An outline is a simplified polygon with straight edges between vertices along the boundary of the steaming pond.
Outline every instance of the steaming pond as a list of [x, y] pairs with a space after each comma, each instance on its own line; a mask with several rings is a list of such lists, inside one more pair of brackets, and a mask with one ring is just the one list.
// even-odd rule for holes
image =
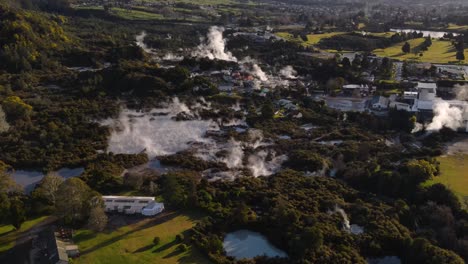
[[264, 236], [259, 233], [246, 230], [239, 230], [234, 232], [227, 234], [223, 242], [223, 246], [228, 256], [235, 257], [233, 258], [238, 259], [253, 258], [257, 256], [262, 256], [264, 255], [271, 258], [275, 257], [279, 257], [283, 258], [288, 257], [286, 253], [272, 245]]
[[[451, 32], [433, 31], [422, 30], [408, 29], [390, 29], [391, 32], [406, 33], [411, 33], [416, 31], [418, 33], [422, 33], [424, 37], [426, 37], [430, 35], [433, 38], [442, 38], [445, 34], [449, 34]], [[455, 36], [457, 36], [460, 34], [455, 33], [451, 33]]]
[[[43, 172], [37, 171], [20, 170], [16, 170], [11, 173], [11, 175], [14, 181], [21, 186], [24, 187], [25, 193], [29, 194], [35, 187], [43, 178], [45, 176]], [[85, 171], [83, 167], [78, 168], [63, 168], [55, 172], [54, 173], [66, 179], [79, 176]]]

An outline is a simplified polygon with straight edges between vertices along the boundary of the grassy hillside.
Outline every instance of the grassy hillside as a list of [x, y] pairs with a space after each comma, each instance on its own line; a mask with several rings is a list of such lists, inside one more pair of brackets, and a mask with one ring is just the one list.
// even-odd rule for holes
[[[402, 47], [404, 44], [404, 42], [399, 43], [385, 49], [378, 49], [373, 51], [377, 56], [386, 57], [399, 60], [414, 60], [422, 62], [441, 63], [446, 63], [457, 62], [456, 57], [456, 51], [451, 42], [442, 40], [434, 39], [432, 40], [432, 44], [427, 51], [420, 51], [417, 47], [424, 42], [424, 38], [418, 38], [407, 41], [410, 43], [412, 49], [411, 53], [406, 54], [402, 52]], [[468, 55], [468, 49], [466, 49], [464, 54]], [[464, 63], [468, 62], [467, 60], [461, 62]], [[419, 55], [422, 53], [422, 56]]]
[[445, 185], [452, 190], [453, 190], [456, 195], [459, 196], [462, 201], [468, 201], [468, 155], [457, 154], [457, 155], [444, 156], [439, 158], [441, 174], [426, 183], [427, 185], [431, 185], [437, 183], [441, 183]]
[[335, 32], [319, 34], [311, 34], [307, 35], [308, 40], [304, 41], [301, 37], [295, 38], [294, 38], [293, 34], [286, 32], [277, 32], [276, 35], [285, 39], [286, 40], [300, 44], [304, 46], [309, 46], [318, 44], [322, 39], [329, 38], [333, 37], [338, 35], [345, 34], [345, 32]]
[[[193, 227], [194, 223], [199, 219], [199, 216], [192, 214], [186, 214], [172, 212], [153, 218], [148, 218], [133, 224], [124, 226], [111, 231], [107, 231], [97, 234], [88, 230], [78, 230], [73, 240], [78, 244], [82, 254], [74, 263], [112, 264], [137, 263], [154, 263], [163, 264], [186, 263], [200, 264], [211, 263], [198, 252], [195, 248], [191, 247], [185, 252], [180, 252], [177, 248], [176, 235], [186, 232]], [[157, 235], [161, 240], [157, 246], [154, 246], [152, 241]]]

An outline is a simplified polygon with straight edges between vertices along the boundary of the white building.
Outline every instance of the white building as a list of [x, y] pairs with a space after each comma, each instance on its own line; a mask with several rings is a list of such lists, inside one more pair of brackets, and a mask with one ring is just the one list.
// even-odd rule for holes
[[148, 197], [126, 196], [103, 196], [105, 207], [105, 212], [116, 212], [128, 214], [142, 214], [148, 216], [152, 216], [158, 214], [164, 210], [164, 204], [155, 202], [154, 197]]

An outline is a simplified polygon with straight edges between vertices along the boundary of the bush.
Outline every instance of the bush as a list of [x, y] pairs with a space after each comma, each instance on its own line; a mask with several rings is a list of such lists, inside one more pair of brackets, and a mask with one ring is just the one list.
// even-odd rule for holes
[[188, 246], [184, 244], [180, 244], [179, 246], [178, 244], [177, 250], [183, 252], [187, 251], [188, 250]]
[[153, 242], [154, 245], [158, 245], [159, 244], [161, 239], [159, 238], [161, 237], [154, 237]]
[[180, 243], [184, 240], [184, 235], [183, 234], [179, 234], [177, 235], [176, 236], [176, 241]]

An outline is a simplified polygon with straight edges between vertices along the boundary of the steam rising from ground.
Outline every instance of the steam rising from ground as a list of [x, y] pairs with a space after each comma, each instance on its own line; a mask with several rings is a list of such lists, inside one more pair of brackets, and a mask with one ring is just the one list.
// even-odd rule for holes
[[[205, 109], [211, 109], [211, 105], [202, 98], [190, 108], [175, 97], [172, 102], [165, 104], [163, 108], [154, 109], [148, 112], [140, 112], [126, 109], [122, 111], [117, 119], [104, 120], [101, 124], [109, 126], [112, 130], [108, 148], [108, 152], [130, 154], [145, 152], [152, 158], [157, 156], [170, 155], [193, 148], [196, 156], [204, 160], [224, 163], [229, 170], [217, 174], [217, 178], [234, 178], [240, 175], [243, 169], [249, 169], [254, 177], [267, 176], [276, 173], [287, 158], [285, 155], [277, 155], [275, 151], [268, 149], [269, 144], [265, 142], [261, 131], [253, 129], [248, 131], [248, 140], [243, 142], [232, 139], [225, 141], [207, 137], [207, 131], [220, 131], [220, 125], [226, 125], [226, 122], [199, 119], [197, 110]], [[227, 124], [235, 126], [244, 126], [244, 121], [230, 120]], [[181, 115], [191, 120], [181, 121], [174, 120]], [[206, 172], [209, 177], [214, 178], [212, 172]]]
[[456, 106], [452, 106], [446, 101], [439, 100], [439, 101], [434, 102], [434, 108], [433, 106], [434, 116], [432, 122], [426, 127], [427, 131], [437, 131], [443, 128], [444, 126], [455, 130], [462, 127], [463, 121], [463, 115], [466, 109], [460, 108]]
[[462, 85], [456, 85], [455, 88], [456, 97], [458, 100], [467, 101], [468, 101], [468, 86], [466, 85], [460, 86]]
[[144, 43], [144, 39], [145, 39], [147, 35], [145, 31], [143, 31], [138, 35], [136, 37], [136, 45], [142, 48], [145, 52], [150, 53], [152, 52], [151, 48], [150, 48]]
[[329, 211], [329, 213], [338, 213], [342, 216], [343, 220], [343, 229], [346, 231], [356, 235], [360, 234], [364, 232], [364, 228], [360, 226], [354, 224], [350, 224], [350, 223], [349, 219], [346, 213], [343, 209], [336, 205], [333, 211]]
[[168, 61], [181, 61], [185, 58], [182, 56], [175, 55], [172, 53], [168, 53], [164, 55], [162, 59]]
[[[275, 151], [263, 148], [270, 144], [264, 142], [263, 133], [259, 130], [252, 129], [248, 131], [248, 142], [240, 142], [231, 138], [228, 142], [224, 144], [222, 143], [212, 144], [207, 148], [202, 148], [198, 150], [197, 156], [202, 159], [209, 161], [223, 162], [232, 171], [228, 172], [222, 172], [222, 176], [218, 175], [217, 178], [232, 178], [239, 174], [239, 170], [246, 168], [249, 169], [254, 177], [265, 176], [269, 176], [275, 173], [280, 169], [283, 162], [287, 160], [287, 156], [283, 155], [277, 155]], [[246, 153], [247, 149], [254, 150]]]
[[201, 41], [202, 43], [197, 47], [195, 51], [192, 52], [192, 56], [197, 57], [230, 61], [237, 61], [237, 58], [233, 56], [231, 52], [226, 51], [226, 41], [223, 37], [224, 28], [221, 27], [214, 26], [210, 28], [206, 38], [202, 38]]
[[173, 118], [181, 112], [187, 115], [194, 115], [188, 107], [175, 98], [172, 103], [168, 104], [166, 108], [158, 109], [154, 109], [149, 112], [140, 112], [126, 109], [121, 112], [119, 118], [115, 120], [107, 120], [101, 123], [110, 126], [112, 130], [108, 150], [109, 152], [130, 154], [144, 151], [151, 157], [174, 154], [188, 148], [190, 142], [205, 142], [209, 140], [203, 137], [209, 129], [219, 129], [215, 122], [195, 119], [187, 121], [177, 121]]
[[297, 72], [292, 68], [294, 67], [287, 65], [289, 66], [287, 66], [280, 70], [280, 74], [286, 78], [291, 79], [297, 79]]
[[[458, 85], [454, 87], [457, 101], [446, 101], [439, 99], [434, 100], [433, 108], [434, 116], [431, 123], [426, 126], [426, 130], [429, 132], [434, 132], [439, 130], [445, 127], [455, 130], [462, 128], [465, 126], [464, 122], [468, 121], [468, 100], [468, 86], [462, 86]], [[424, 126], [422, 124], [416, 123], [416, 125], [412, 132], [413, 133], [417, 132], [422, 130]]]

